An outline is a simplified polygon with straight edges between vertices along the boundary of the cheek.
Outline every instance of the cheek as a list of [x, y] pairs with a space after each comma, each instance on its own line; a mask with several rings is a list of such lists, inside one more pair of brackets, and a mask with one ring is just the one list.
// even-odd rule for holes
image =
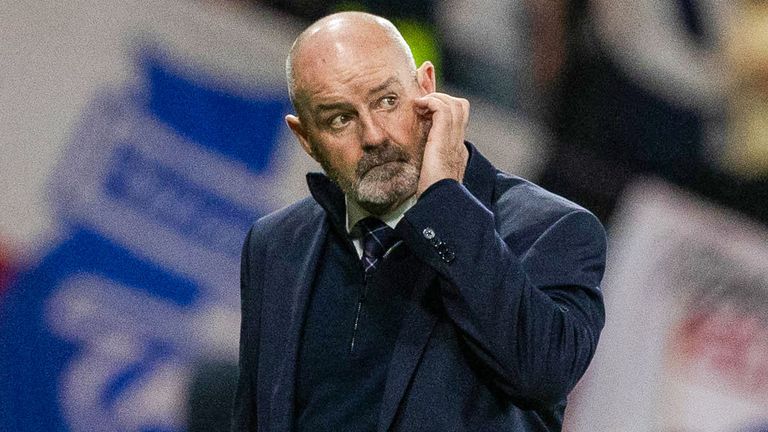
[[323, 151], [323, 155], [326, 161], [338, 171], [345, 173], [354, 173], [357, 167], [357, 163], [362, 155], [359, 150], [360, 146], [355, 144], [353, 139], [340, 139], [336, 137], [332, 140], [326, 140], [322, 146]]
[[409, 104], [394, 112], [388, 118], [390, 131], [393, 139], [398, 143], [402, 145], [410, 145], [417, 141], [420, 134], [421, 126], [420, 118], [416, 114], [412, 105]]

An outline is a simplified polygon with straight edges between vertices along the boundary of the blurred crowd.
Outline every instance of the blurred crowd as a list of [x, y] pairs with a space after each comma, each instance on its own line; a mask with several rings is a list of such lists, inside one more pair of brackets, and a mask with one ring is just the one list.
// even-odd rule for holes
[[316, 2], [301, 0], [275, 0], [261, 2], [310, 22], [335, 10], [363, 10], [391, 18], [414, 47], [418, 61], [428, 59], [435, 61], [444, 83], [495, 103], [544, 127], [553, 136], [553, 152], [537, 178], [533, 179], [549, 189], [582, 204], [608, 223], [625, 187], [639, 176], [656, 176], [766, 223], [768, 218], [768, 3], [757, 0], [720, 1], [710, 0], [489, 0], [477, 3], [464, 0], [431, 1], [377, 0]]

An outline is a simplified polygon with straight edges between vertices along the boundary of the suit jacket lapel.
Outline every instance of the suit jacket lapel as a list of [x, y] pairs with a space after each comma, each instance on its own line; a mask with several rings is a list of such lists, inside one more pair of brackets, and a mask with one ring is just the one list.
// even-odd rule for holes
[[[305, 243], [285, 245], [284, 252], [293, 255], [288, 259], [280, 261], [287, 264], [275, 269], [272, 274], [281, 276], [281, 285], [285, 286], [286, 298], [292, 305], [289, 327], [287, 331], [285, 352], [279, 367], [278, 382], [274, 384], [271, 401], [270, 430], [287, 432], [292, 429], [294, 418], [294, 393], [301, 331], [305, 318], [311, 286], [328, 230], [327, 219], [323, 210], [318, 207], [314, 214], [296, 235], [294, 239], [306, 239]], [[288, 284], [284, 282], [286, 277], [293, 278]], [[274, 383], [263, 383], [269, 385]]]
[[413, 297], [403, 318], [399, 334], [392, 354], [380, 412], [378, 427], [378, 432], [384, 432], [388, 430], [394, 420], [397, 410], [419, 362], [437, 320], [437, 314], [432, 310], [438, 295], [437, 276], [434, 270], [425, 266], [422, 270], [416, 282]]

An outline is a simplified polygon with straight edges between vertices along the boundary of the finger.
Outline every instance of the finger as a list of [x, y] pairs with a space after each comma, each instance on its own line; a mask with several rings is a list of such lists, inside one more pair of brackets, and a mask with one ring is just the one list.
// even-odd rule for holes
[[440, 125], [450, 128], [454, 123], [453, 107], [443, 99], [431, 94], [415, 100], [416, 109], [421, 112], [423, 117], [429, 117], [432, 122], [433, 126]]
[[462, 112], [463, 112], [462, 116], [463, 122], [463, 126], [466, 130], [469, 120], [470, 114], [470, 104], [468, 100], [466, 99], [461, 99]]
[[419, 109], [434, 113], [434, 112], [447, 109], [448, 106], [446, 102], [441, 99], [442, 98], [436, 97], [436, 93], [432, 93], [419, 98], [414, 99], [414, 105]]
[[454, 125], [461, 125], [464, 129], [468, 123], [469, 117], [469, 101], [463, 98], [458, 98], [442, 93], [433, 93], [429, 95], [444, 102], [451, 112], [451, 115]]

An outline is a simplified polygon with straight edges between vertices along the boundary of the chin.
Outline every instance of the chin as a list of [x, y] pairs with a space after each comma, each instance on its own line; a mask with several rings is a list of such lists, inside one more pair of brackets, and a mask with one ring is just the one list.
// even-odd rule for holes
[[399, 205], [415, 193], [416, 188], [416, 184], [401, 185], [395, 184], [391, 181], [380, 184], [364, 184], [356, 190], [356, 201], [364, 208], [373, 214], [378, 215], [386, 213]]
[[351, 195], [358, 204], [374, 215], [382, 215], [395, 208], [415, 193], [419, 178], [419, 170], [413, 165], [406, 163], [389, 163], [372, 169], [359, 179], [353, 187]]

